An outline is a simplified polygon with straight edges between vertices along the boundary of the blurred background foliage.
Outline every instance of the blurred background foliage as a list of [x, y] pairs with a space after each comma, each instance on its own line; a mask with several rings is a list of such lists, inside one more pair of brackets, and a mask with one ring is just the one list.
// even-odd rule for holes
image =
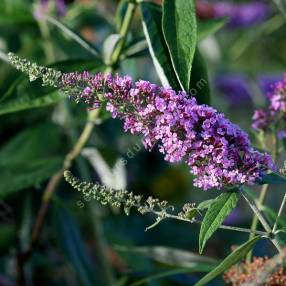
[[[1, 0], [0, 5], [0, 167], [0, 285], [16, 285], [19, 266], [18, 255], [29, 243], [32, 228], [49, 178], [60, 169], [65, 156], [85, 124], [87, 113], [83, 106], [73, 104], [55, 89], [40, 86], [38, 82], [30, 84], [27, 78], [14, 70], [7, 61], [6, 53], [11, 51], [38, 63], [55, 67], [63, 71], [90, 70], [94, 72], [104, 71], [117, 36], [128, 1], [102, 0], [37, 1], [27, 0]], [[104, 285], [96, 244], [102, 237], [107, 250], [107, 262], [112, 270], [114, 285], [192, 285], [236, 244], [246, 241], [247, 236], [223, 230], [218, 231], [209, 242], [204, 254], [215, 258], [210, 260], [193, 256], [198, 250], [198, 226], [174, 221], [165, 221], [152, 230], [145, 232], [145, 227], [153, 223], [152, 217], [132, 213], [127, 217], [116, 209], [99, 207], [93, 202], [87, 202], [62, 180], [49, 210], [38, 244], [22, 270], [26, 285]], [[246, 26], [230, 26], [226, 24], [220, 31], [201, 40], [199, 44], [200, 51], [207, 64], [211, 91], [211, 104], [249, 132], [253, 109], [266, 103], [265, 93], [270, 82], [281, 77], [286, 67], [286, 33], [285, 18], [271, 1], [265, 1], [270, 11], [267, 17], [258, 23]], [[92, 181], [104, 181], [104, 176], [112, 173], [112, 184], [146, 196], [150, 195], [167, 200], [178, 208], [186, 202], [198, 202], [217, 196], [217, 191], [202, 192], [192, 187], [192, 179], [186, 167], [180, 164], [172, 166], [165, 162], [158, 151], [150, 153], [145, 151], [139, 138], [123, 133], [121, 123], [102, 114], [97, 121], [88, 145], [90, 153], [83, 154], [72, 167], [73, 172], [80, 175], [79, 166], [83, 165]], [[142, 28], [140, 13], [137, 9], [118, 64], [114, 68], [121, 74], [130, 74], [135, 79], [142, 79], [160, 83], [152, 62]], [[228, 219], [226, 223], [249, 227], [251, 216], [241, 204]], [[198, 1], [197, 12], [201, 22], [213, 16], [207, 8], [212, 1]], [[255, 247], [255, 255], [271, 255], [271, 247], [262, 240]], [[277, 208], [283, 194], [278, 190], [274, 195], [269, 196], [268, 203], [273, 208]], [[127, 159], [127, 165], [111, 170], [118, 158]], [[97, 237], [99, 224], [94, 220], [100, 220], [101, 237]], [[50, 15], [48, 20], [40, 18], [44, 12]], [[175, 248], [169, 256], [167, 247]], [[223, 285], [219, 278], [213, 285]]]

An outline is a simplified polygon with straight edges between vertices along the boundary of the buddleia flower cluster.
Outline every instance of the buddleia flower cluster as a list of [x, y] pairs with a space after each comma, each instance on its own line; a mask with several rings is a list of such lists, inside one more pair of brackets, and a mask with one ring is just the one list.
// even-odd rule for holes
[[[252, 148], [248, 135], [215, 109], [209, 106], [198, 104], [196, 100], [183, 91], [176, 92], [169, 87], [162, 87], [143, 80], [133, 82], [131, 77], [99, 73], [94, 76], [88, 72], [62, 74], [59, 78], [57, 73], [53, 73], [48, 69], [37, 68], [13, 55], [10, 55], [11, 60], [17, 68], [25, 72], [32, 73], [32, 78], [43, 76], [44, 84], [47, 84], [47, 75], [51, 73], [51, 82], [67, 93], [76, 101], [85, 103], [91, 109], [104, 105], [107, 111], [111, 112], [113, 118], [119, 118], [124, 122], [124, 131], [129, 131], [133, 134], [139, 134], [143, 136], [143, 141], [146, 149], [152, 150], [157, 144], [166, 161], [173, 162], [185, 161], [190, 168], [190, 172], [195, 176], [194, 185], [205, 190], [214, 188], [219, 189], [237, 186], [243, 184], [253, 184], [260, 180], [266, 171], [275, 167], [269, 154], [258, 152]], [[43, 75], [39, 74], [43, 69]]]
[[253, 116], [253, 120], [252, 127], [257, 131], [268, 131], [271, 126], [275, 126], [277, 134], [280, 139], [286, 138], [286, 73], [282, 80], [275, 83], [271, 86], [270, 91], [266, 94], [269, 101], [269, 106], [265, 109], [260, 109], [256, 110]]

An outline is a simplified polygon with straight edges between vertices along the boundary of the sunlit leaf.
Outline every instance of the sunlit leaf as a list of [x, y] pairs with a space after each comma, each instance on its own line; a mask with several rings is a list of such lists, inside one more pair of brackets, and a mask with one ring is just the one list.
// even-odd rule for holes
[[188, 92], [190, 85], [190, 81], [192, 65], [197, 43], [197, 28], [195, 8], [195, 4], [193, 0], [185, 1], [187, 0], [165, 0], [163, 3], [163, 13], [162, 26], [164, 35], [170, 54], [173, 66], [182, 89]]
[[166, 86], [170, 86], [175, 89], [180, 89], [180, 87], [173, 68], [169, 52], [164, 37], [161, 25], [162, 19], [162, 11], [160, 6], [150, 2], [141, 2], [140, 6], [142, 17], [143, 30], [146, 38], [151, 56], [157, 73], [161, 81], [162, 85]]

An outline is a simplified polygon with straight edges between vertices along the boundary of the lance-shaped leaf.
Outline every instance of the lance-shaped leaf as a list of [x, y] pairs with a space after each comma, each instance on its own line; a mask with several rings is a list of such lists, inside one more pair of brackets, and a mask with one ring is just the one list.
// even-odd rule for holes
[[162, 19], [162, 11], [160, 6], [153, 3], [141, 2], [140, 5], [142, 20], [143, 29], [148, 45], [151, 56], [157, 73], [163, 86], [170, 86], [175, 89], [179, 91], [180, 86], [177, 80], [176, 75], [174, 71], [169, 53], [164, 37], [161, 25]]
[[223, 193], [214, 200], [209, 207], [203, 220], [201, 225], [199, 239], [199, 250], [201, 254], [207, 241], [212, 235], [219, 227], [234, 208], [235, 208], [239, 198], [237, 192], [227, 192]]
[[249, 251], [253, 248], [255, 244], [260, 238], [261, 237], [257, 236], [243, 244], [237, 248], [228, 256], [214, 269], [206, 275], [198, 282], [193, 286], [203, 286], [221, 274], [228, 269], [233, 265], [237, 263], [246, 256]]
[[195, 5], [193, 0], [165, 0], [163, 3], [163, 15], [162, 26], [164, 35], [170, 54], [173, 66], [182, 89], [188, 92], [190, 85], [190, 81], [192, 64], [197, 42], [197, 27], [195, 9]]

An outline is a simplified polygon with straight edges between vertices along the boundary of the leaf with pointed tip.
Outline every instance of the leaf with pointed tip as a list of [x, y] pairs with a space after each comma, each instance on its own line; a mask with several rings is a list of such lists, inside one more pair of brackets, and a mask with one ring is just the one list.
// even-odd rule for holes
[[236, 192], [227, 192], [220, 195], [212, 202], [207, 211], [201, 225], [199, 239], [199, 251], [201, 254], [207, 241], [223, 222], [225, 219], [236, 206], [239, 197]]
[[182, 89], [188, 92], [190, 85], [190, 80], [193, 60], [197, 43], [197, 26], [195, 8], [195, 4], [193, 0], [165, 0], [163, 3], [163, 11], [162, 26], [163, 32], [170, 54], [173, 66]]
[[193, 286], [203, 286], [221, 274], [228, 269], [233, 265], [237, 263], [246, 256], [249, 251], [253, 248], [255, 244], [260, 238], [261, 237], [257, 236], [243, 244], [237, 248], [228, 256], [214, 269], [206, 275], [198, 282]]

